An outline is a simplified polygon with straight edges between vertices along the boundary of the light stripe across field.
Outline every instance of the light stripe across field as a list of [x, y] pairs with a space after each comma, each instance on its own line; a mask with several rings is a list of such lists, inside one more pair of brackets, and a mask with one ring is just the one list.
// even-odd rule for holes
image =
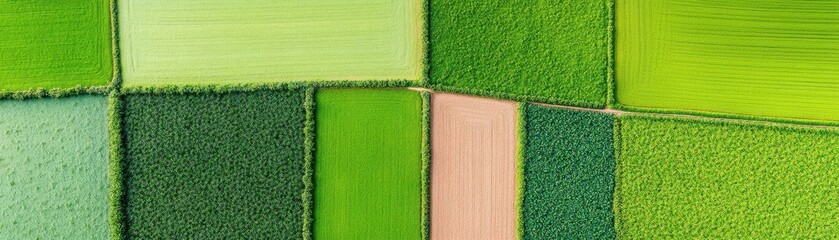
[[314, 1], [302, 0], [280, 1], [264, 0], [244, 1], [211, 0], [189, 1], [152, 0], [148, 1], [124, 1], [119, 3], [119, 25], [121, 56], [124, 81], [125, 86], [173, 84], [309, 81], [330, 80], [420, 80], [422, 69], [422, 14], [420, 0], [399, 1], [395, 0], [336, 0]]
[[839, 1], [746, 0], [742, 1], [712, 0], [674, 0], [652, 1], [618, 0], [616, 8], [616, 40], [617, 100], [624, 105], [636, 107], [701, 111], [771, 117], [839, 121], [839, 7]]

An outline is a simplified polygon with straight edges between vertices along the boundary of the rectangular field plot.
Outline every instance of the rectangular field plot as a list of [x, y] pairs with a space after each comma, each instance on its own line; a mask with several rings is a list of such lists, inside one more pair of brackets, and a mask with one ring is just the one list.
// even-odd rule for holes
[[615, 239], [615, 234], [613, 226], [612, 199], [614, 184], [615, 161], [613, 143], [613, 133], [614, 117], [609, 114], [544, 107], [535, 105], [526, 105], [525, 114], [526, 143], [524, 147], [524, 174], [525, 186], [522, 206], [524, 239]]
[[513, 102], [443, 93], [433, 93], [431, 101], [431, 197], [430, 201], [431, 239], [516, 239], [517, 235], [516, 226], [518, 213], [516, 208], [518, 187], [516, 183], [517, 163], [517, 103]]
[[78, 86], [99, 86], [106, 85], [111, 81], [113, 73], [110, 0], [67, 0], [65, 1], [0, 1], [0, 56], [0, 91], [13, 91], [40, 88], [62, 88]]
[[422, 25], [421, 0], [336, 0], [314, 1], [302, 0], [280, 1], [265, 0], [245, 1], [210, 0], [186, 1], [153, 0], [120, 2], [119, 6], [121, 53], [125, 85], [199, 84], [341, 80], [420, 80], [422, 69]]
[[126, 237], [134, 239], [301, 239], [303, 214], [304, 130], [305, 121], [304, 92], [299, 90], [283, 91], [261, 91], [241, 93], [208, 94], [134, 94], [125, 96], [124, 128], [126, 157], [124, 161], [127, 229]]
[[324, 89], [317, 92], [316, 129], [314, 239], [421, 239], [422, 163], [422, 99], [418, 92], [406, 90], [356, 89]]
[[0, 101], [0, 239], [109, 239], [108, 208], [108, 137], [106, 117], [107, 98], [103, 96], [78, 96], [61, 99], [7, 100]]
[[621, 148], [616, 199], [616, 209], [618, 237], [624, 239], [659, 239], [663, 238], [686, 239], [833, 239], [839, 236], [839, 139], [839, 129], [811, 129], [693, 119], [655, 117], [628, 115], [621, 118]]
[[665, 109], [672, 109], [799, 119], [839, 121], [839, 56], [839, 1], [788, 1], [784, 0], [710, 1], [648, 1], [618, 0], [616, 8], [616, 39], [617, 101], [625, 106]]
[[607, 90], [607, 72], [609, 57], [608, 0], [537, 1], [527, 0], [482, 1], [458, 0], [434, 0], [429, 3], [431, 82], [435, 85], [454, 89], [459, 92], [486, 92], [499, 95], [513, 95], [542, 102], [593, 107], [605, 105]]

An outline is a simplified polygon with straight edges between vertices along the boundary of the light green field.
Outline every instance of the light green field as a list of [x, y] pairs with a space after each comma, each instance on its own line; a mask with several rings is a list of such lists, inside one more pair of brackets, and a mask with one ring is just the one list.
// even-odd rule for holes
[[0, 239], [109, 239], [108, 210], [108, 137], [106, 119], [106, 96], [80, 96], [60, 99], [14, 100], [0, 101], [0, 217]]
[[98, 86], [107, 85], [112, 78], [113, 60], [112, 56], [110, 0], [73, 0], [51, 1], [12, 1], [6, 0], [0, 2], [0, 91], [15, 91], [36, 88], [62, 88], [78, 86]]
[[705, 120], [630, 115], [621, 117], [620, 136], [622, 140], [617, 180], [616, 209], [618, 239], [839, 239], [839, 142], [839, 129], [832, 130], [785, 127], [740, 123], [728, 123]]
[[624, 105], [639, 107], [704, 111], [774, 117], [839, 121], [839, 56], [839, 1], [808, 1], [762, 0], [730, 1], [725, 0], [651, 1], [618, 0], [616, 4], [616, 35], [617, 100]]
[[421, 61], [422, 28], [420, 0], [399, 1], [395, 0], [333, 0], [315, 1], [301, 0], [279, 1], [265, 0], [243, 1], [211, 0], [185, 1], [152, 0], [148, 1], [124, 1], [119, 4], [120, 32], [122, 68], [126, 86], [171, 84], [269, 82], [334, 80], [420, 80], [422, 70]]
[[420, 239], [422, 233], [421, 226], [421, 194], [422, 180], [421, 175], [422, 117], [422, 101], [419, 92], [402, 90], [341, 89], [325, 89], [319, 91], [316, 97], [316, 126], [314, 239]]

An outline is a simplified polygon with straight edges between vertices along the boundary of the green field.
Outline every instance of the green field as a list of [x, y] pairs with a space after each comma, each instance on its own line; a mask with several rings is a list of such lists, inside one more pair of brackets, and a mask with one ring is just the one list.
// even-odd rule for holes
[[109, 239], [108, 210], [108, 137], [106, 119], [106, 98], [102, 96], [80, 96], [60, 99], [12, 100], [0, 101], [0, 217], [0, 239]]
[[607, 90], [607, 62], [608, 58], [607, 19], [607, 0], [581, 1], [509, 0], [505, 1], [430, 1], [430, 59], [431, 64], [430, 79], [432, 84], [442, 86], [459, 92], [478, 93], [501, 96], [511, 94], [540, 102], [557, 103], [592, 107], [605, 105]]
[[422, 168], [422, 99], [419, 93], [407, 90], [341, 89], [322, 89], [317, 94], [316, 117], [315, 192], [314, 237], [318, 239], [420, 239], [422, 233], [421, 210]]
[[615, 161], [613, 143], [614, 116], [607, 114], [545, 107], [529, 104], [525, 107], [525, 118], [526, 140], [524, 148], [524, 171], [525, 187], [522, 211], [523, 217], [523, 239], [615, 239], [615, 232], [613, 226], [612, 199], [614, 184]]
[[127, 95], [124, 100], [125, 181], [127, 229], [126, 237], [138, 239], [302, 239], [303, 208], [302, 204], [304, 160], [304, 127], [305, 123], [304, 90], [260, 91], [243, 93], [143, 94]]
[[618, 174], [616, 201], [617, 230], [619, 238], [631, 239], [839, 239], [839, 152], [839, 128], [831, 130], [716, 121], [687, 118], [651, 117], [638, 115], [625, 115], [620, 118], [621, 124], [620, 135], [622, 140]]
[[38, 88], [62, 88], [78, 86], [97, 86], [106, 85], [111, 81], [113, 68], [112, 59], [110, 0], [67, 0], [65, 1], [0, 1], [0, 55], [0, 91], [14, 91]]
[[153, 0], [120, 2], [119, 6], [121, 59], [125, 86], [146, 85], [263, 82], [342, 80], [420, 80], [422, 72], [422, 6], [420, 0], [323, 0], [319, 1], [297, 0], [282, 1], [262, 0], [235, 2], [224, 0], [181, 1]]
[[744, 1], [711, 0], [667, 1], [640, 1], [618, 0], [616, 4], [616, 37], [617, 99], [620, 104], [636, 107], [701, 111], [772, 117], [839, 121], [839, 66], [839, 1], [748, 0]]

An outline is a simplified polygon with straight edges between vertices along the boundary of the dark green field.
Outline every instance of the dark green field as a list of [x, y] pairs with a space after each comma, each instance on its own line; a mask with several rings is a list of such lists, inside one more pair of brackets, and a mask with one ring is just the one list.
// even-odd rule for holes
[[607, 36], [608, 19], [607, 0], [548, 1], [544, 0], [509, 0], [505, 1], [430, 1], [430, 80], [433, 85], [461, 92], [503, 96], [513, 95], [533, 101], [594, 107], [605, 105], [607, 90], [608, 41]]
[[125, 144], [127, 154], [125, 162], [127, 237], [138, 239], [302, 239], [302, 209], [305, 111], [303, 90], [287, 91], [261, 91], [245, 93], [169, 94], [164, 95], [142, 94], [125, 96]]
[[615, 177], [615, 160], [613, 142], [614, 117], [609, 114], [544, 107], [528, 104], [525, 109], [526, 141], [524, 147], [524, 167], [525, 189], [522, 209], [523, 219], [523, 239], [612, 239], [616, 237], [613, 226], [612, 199]]

